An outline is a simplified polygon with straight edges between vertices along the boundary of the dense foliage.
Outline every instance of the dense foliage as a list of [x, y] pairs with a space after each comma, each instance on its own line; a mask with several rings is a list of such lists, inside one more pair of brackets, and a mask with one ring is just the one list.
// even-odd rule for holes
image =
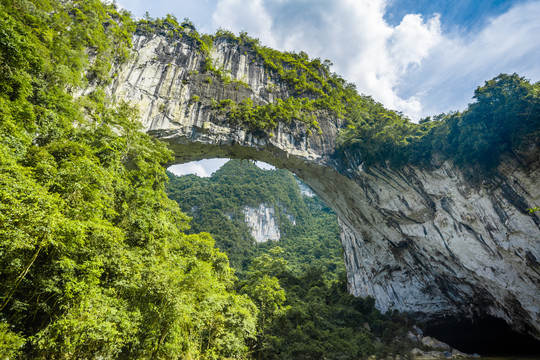
[[[348, 294], [336, 215], [318, 197], [302, 195], [297, 178], [285, 170], [262, 170], [250, 161], [231, 160], [209, 178], [202, 178], [192, 175], [179, 177], [169, 174], [170, 180], [166, 190], [192, 218], [192, 230], [205, 229], [215, 237], [217, 246], [228, 254], [239, 275], [238, 291], [247, 294], [259, 308], [257, 338], [251, 345], [257, 359], [358, 359], [373, 355], [406, 354], [412, 347], [404, 338], [409, 325], [407, 319], [399, 314], [384, 315], [375, 309], [373, 299], [356, 298]], [[281, 234], [280, 240], [256, 244], [245, 222], [244, 207], [257, 207], [261, 204], [274, 208]]]
[[[0, 358], [12, 358], [18, 354], [23, 358], [55, 359], [66, 358], [237, 358], [246, 356], [248, 341], [255, 337], [257, 309], [250, 299], [233, 291], [234, 277], [226, 256], [214, 247], [214, 241], [206, 234], [184, 235], [189, 220], [163, 192], [166, 175], [162, 165], [172, 158], [167, 147], [138, 130], [137, 111], [126, 104], [111, 104], [98, 85], [109, 82], [111, 65], [127, 57], [133, 25], [130, 15], [97, 0], [51, 1], [1, 0], [0, 11], [0, 277]], [[99, 87], [89, 95], [75, 99], [71, 90], [90, 81]]]
[[509, 75], [501, 74], [475, 90], [474, 101], [465, 111], [445, 116], [435, 121], [435, 125], [428, 135], [416, 144], [418, 153], [424, 153], [424, 157], [438, 152], [454, 160], [457, 164], [487, 170], [491, 169], [498, 165], [502, 155], [512, 155], [519, 151], [527, 150], [531, 146], [536, 147], [540, 146], [540, 82], [533, 84], [516, 74]]
[[[0, 357], [50, 359], [73, 358], [214, 358], [354, 358], [374, 354], [405, 352], [407, 344], [401, 340], [407, 321], [397, 315], [383, 315], [376, 311], [371, 299], [355, 299], [347, 294], [334, 214], [316, 198], [301, 197], [294, 178], [286, 172], [263, 172], [249, 163], [232, 162], [210, 179], [171, 178], [170, 194], [195, 218], [189, 231], [189, 219], [165, 193], [167, 176], [162, 166], [173, 159], [167, 147], [139, 130], [137, 110], [124, 103], [113, 103], [102, 90], [115, 76], [113, 66], [127, 60], [133, 31], [154, 32], [173, 38], [186, 37], [208, 58], [202, 67], [209, 85], [215, 80], [240, 86], [248, 85], [217, 68], [210, 55], [213, 44], [224, 39], [237, 43], [251, 59], [264, 65], [270, 78], [292, 96], [264, 105], [226, 99], [211, 105], [233, 122], [271, 134], [279, 122], [305, 122], [307, 129], [320, 130], [315, 117], [324, 114], [342, 119], [348, 126], [339, 136], [339, 151], [357, 156], [367, 164], [428, 161], [437, 152], [460, 163], [495, 167], [500, 155], [539, 142], [539, 86], [515, 75], [501, 75], [475, 91], [475, 101], [466, 111], [425, 120], [417, 125], [363, 95], [330, 70], [330, 63], [298, 54], [271, 50], [243, 33], [238, 37], [224, 30], [212, 36], [199, 34], [188, 20], [180, 24], [175, 18], [133, 20], [130, 14], [100, 0], [0, 0], [0, 279]], [[274, 241], [256, 247], [243, 219], [242, 207], [263, 202], [278, 208], [282, 253]], [[215, 248], [214, 239], [204, 229], [216, 236], [218, 247], [227, 253], [242, 280], [238, 281], [224, 253]], [[75, 98], [73, 93], [92, 83], [93, 92]], [[191, 102], [202, 101], [195, 94]]]

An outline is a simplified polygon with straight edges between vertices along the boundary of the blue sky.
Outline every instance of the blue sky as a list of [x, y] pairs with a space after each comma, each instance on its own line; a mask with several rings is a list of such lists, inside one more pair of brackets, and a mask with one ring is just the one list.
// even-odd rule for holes
[[384, 18], [391, 25], [397, 26], [405, 15], [412, 13], [417, 13], [426, 16], [436, 13], [441, 14], [441, 23], [443, 32], [451, 32], [457, 29], [464, 32], [477, 31], [486, 25], [487, 21], [491, 18], [498, 16], [506, 12], [516, 5], [527, 2], [524, 0], [511, 0], [493, 1], [479, 0], [475, 1], [467, 0], [438, 1], [428, 0], [395, 0], [388, 3]]
[[[423, 117], [453, 110], [462, 110], [471, 102], [474, 89], [500, 73], [517, 73], [535, 82], [540, 80], [540, 0], [455, 0], [451, 1], [405, 0], [154, 0], [150, 2], [139, 0], [118, 0], [119, 5], [132, 12], [135, 16], [142, 17], [147, 10], [152, 17], [161, 17], [171, 12], [180, 20], [186, 17], [193, 21], [200, 32], [213, 33], [220, 27], [237, 33], [243, 30], [260, 39], [263, 44], [282, 50], [305, 51], [312, 57], [332, 60], [333, 69], [347, 80], [356, 84], [359, 91], [369, 95], [389, 108], [401, 111], [415, 121]], [[208, 165], [191, 166], [206, 169]]]

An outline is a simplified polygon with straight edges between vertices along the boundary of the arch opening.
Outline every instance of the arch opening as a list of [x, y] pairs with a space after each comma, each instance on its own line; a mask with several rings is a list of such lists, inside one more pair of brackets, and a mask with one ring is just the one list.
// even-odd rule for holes
[[[277, 246], [283, 246], [287, 251], [286, 258], [292, 259], [295, 267], [305, 268], [318, 264], [324, 267], [336, 277], [345, 270], [340, 239], [340, 230], [335, 212], [302, 181], [288, 170], [276, 168], [266, 163], [252, 161], [214, 159], [206, 162], [190, 163], [176, 167], [177, 174], [172, 173], [173, 167], [169, 167], [168, 193], [192, 219], [190, 233], [209, 232], [215, 238], [217, 247], [228, 254], [232, 265], [239, 271], [243, 271], [254, 256]], [[226, 161], [218, 170], [210, 171]], [[199, 167], [206, 167], [201, 173]], [[200, 174], [211, 176], [201, 178]]]

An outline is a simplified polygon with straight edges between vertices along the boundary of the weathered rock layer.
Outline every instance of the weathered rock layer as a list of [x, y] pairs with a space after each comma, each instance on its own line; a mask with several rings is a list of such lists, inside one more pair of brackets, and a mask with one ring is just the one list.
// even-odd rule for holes
[[526, 209], [540, 203], [540, 162], [537, 154], [525, 160], [510, 159], [499, 167], [498, 175], [479, 184], [469, 182], [461, 170], [447, 161], [434, 164], [432, 169], [410, 166], [395, 170], [375, 166], [366, 171], [354, 163], [355, 153], [336, 157], [335, 142], [342, 121], [323, 115], [318, 119], [323, 135], [306, 135], [305, 124], [279, 125], [272, 136], [228, 123], [225, 117], [211, 107], [212, 100], [251, 98], [255, 104], [264, 104], [288, 96], [287, 87], [271, 76], [253, 52], [225, 40], [215, 43], [211, 55], [214, 62], [233, 81], [228, 81], [212, 72], [204, 72], [205, 57], [189, 38], [172, 40], [159, 36], [136, 35], [132, 60], [118, 69], [116, 78], [108, 90], [116, 99], [129, 101], [139, 107], [142, 121], [147, 131], [170, 144], [175, 153], [177, 163], [216, 157], [257, 159], [294, 172], [336, 211], [340, 219], [350, 291], [357, 296], [373, 296], [380, 310], [397, 309], [435, 316], [454, 314], [467, 316], [486, 313], [502, 318], [519, 330], [540, 336], [540, 240], [540, 217], [527, 214]]

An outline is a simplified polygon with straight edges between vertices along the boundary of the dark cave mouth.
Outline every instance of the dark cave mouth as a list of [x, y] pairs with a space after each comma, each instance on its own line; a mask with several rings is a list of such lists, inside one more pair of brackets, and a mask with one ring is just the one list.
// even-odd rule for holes
[[423, 324], [424, 335], [436, 338], [463, 352], [471, 354], [476, 353], [482, 356], [519, 356], [540, 358], [540, 341], [529, 335], [520, 333], [513, 330], [504, 320], [489, 316], [481, 318], [468, 319], [449, 317], [433, 320]]

